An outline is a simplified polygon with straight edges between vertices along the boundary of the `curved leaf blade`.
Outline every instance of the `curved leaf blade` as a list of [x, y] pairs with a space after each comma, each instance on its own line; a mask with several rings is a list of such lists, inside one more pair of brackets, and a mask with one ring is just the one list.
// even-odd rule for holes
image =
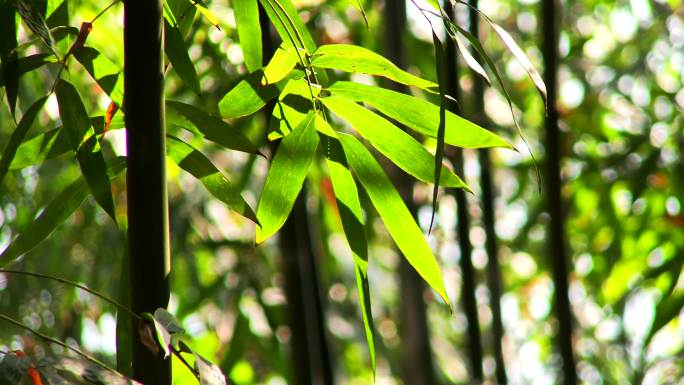
[[316, 45], [311, 35], [299, 16], [296, 9], [290, 0], [259, 0], [268, 16], [282, 40], [282, 41], [290, 43], [299, 48], [303, 48], [306, 52], [311, 53], [316, 50]]
[[380, 166], [367, 149], [356, 139], [352, 136], [347, 134], [337, 134], [343, 147], [346, 158], [355, 174], [367, 193], [391, 236], [408, 261], [431, 287], [449, 304], [440, 267], [421, 231], [396, 190]]
[[300, 72], [294, 72], [282, 80], [274, 84], [269, 83], [267, 84], [262, 84], [263, 72], [259, 70], [248, 75], [234, 86], [218, 103], [220, 113], [223, 118], [237, 118], [249, 115], [258, 111], [266, 105], [266, 103], [278, 96], [290, 78], [296, 78], [304, 75]]
[[390, 61], [382, 56], [372, 51], [365, 48], [353, 45], [341, 44], [322, 45], [313, 53], [312, 58], [311, 65], [315, 67], [335, 69], [355, 73], [361, 73], [384, 77], [400, 83], [428, 90], [434, 92], [438, 92], [438, 84], [418, 77], [400, 69]]
[[244, 134], [232, 126], [220, 119], [207, 113], [201, 109], [191, 105], [177, 101], [167, 100], [166, 106], [190, 120], [206, 138], [227, 148], [250, 153], [257, 153], [258, 149]]
[[233, 0], [233, 8], [238, 31], [239, 41], [242, 48], [245, 64], [249, 72], [253, 72], [262, 67], [262, 33], [259, 19], [258, 4], [257, 0]]
[[164, 50], [171, 64], [185, 85], [199, 95], [200, 91], [199, 79], [194, 66], [189, 56], [188, 51], [180, 31], [177, 26], [173, 25], [165, 18], [164, 25], [165, 36], [164, 43]]
[[122, 110], [124, 91], [123, 74], [119, 67], [113, 63], [98, 51], [91, 47], [84, 46], [73, 50], [72, 53], [90, 75], [94, 79], [117, 106]]
[[[439, 124], [439, 107], [429, 102], [412, 96], [382, 88], [358, 83], [343, 81], [339, 81], [326, 89], [334, 95], [340, 96], [353, 101], [368, 103], [385, 115], [421, 134], [436, 138]], [[506, 140], [470, 121], [446, 110], [445, 131], [445, 143], [454, 146], [466, 148], [482, 148], [497, 147], [514, 148]]]
[[5, 175], [9, 169], [17, 151], [30, 127], [31, 127], [36, 117], [48, 98], [47, 95], [34, 102], [24, 114], [19, 123], [13, 132], [4, 150], [0, 159], [0, 186]]
[[315, 129], [313, 112], [310, 112], [294, 130], [281, 141], [274, 157], [262, 191], [257, 211], [257, 217], [262, 227], [256, 229], [256, 244], [261, 243], [276, 233], [284, 223], [292, 208], [308, 172], [309, 167], [313, 159], [318, 142], [318, 137]]
[[197, 178], [212, 195], [224, 203], [230, 208], [236, 212], [258, 224], [257, 218], [253, 211], [227, 177], [222, 174], [205, 155], [188, 144], [177, 138], [167, 135], [167, 154], [178, 166]]
[[[435, 157], [427, 151], [424, 147], [408, 134], [380, 116], [349, 100], [336, 96], [329, 97], [320, 99], [327, 108], [345, 120], [360, 134], [365, 138], [379, 151], [393, 162], [400, 168], [423, 182], [434, 183], [434, 173]], [[467, 185], [455, 174], [442, 165], [443, 179], [441, 184], [445, 187], [454, 187], [468, 189]]]

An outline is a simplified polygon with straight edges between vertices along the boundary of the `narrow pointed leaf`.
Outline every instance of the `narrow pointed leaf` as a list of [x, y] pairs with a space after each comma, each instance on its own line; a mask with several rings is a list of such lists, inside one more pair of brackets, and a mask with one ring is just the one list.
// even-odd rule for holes
[[316, 48], [315, 42], [299, 16], [294, 6], [290, 0], [259, 0], [279, 35], [283, 41], [292, 44], [296, 47], [303, 48], [305, 52], [312, 53]]
[[[327, 108], [345, 120], [360, 134], [366, 139], [379, 151], [388, 158], [400, 168], [423, 182], [434, 183], [434, 171], [435, 157], [411, 136], [380, 116], [349, 100], [335, 96], [320, 99]], [[442, 166], [444, 177], [441, 182], [444, 187], [455, 187], [468, 189], [465, 183], [453, 172]]]
[[257, 211], [257, 217], [261, 226], [256, 232], [256, 243], [261, 243], [277, 232], [287, 219], [308, 172], [309, 167], [313, 159], [318, 142], [318, 138], [314, 123], [314, 115], [312, 111], [291, 133], [283, 138], [279, 145], [270, 167], [261, 195]]
[[168, 100], [166, 106], [187, 118], [206, 138], [227, 148], [244, 152], [255, 153], [258, 151], [257, 147], [241, 132], [232, 126], [220, 119], [207, 113], [201, 109], [191, 105], [176, 101]]
[[370, 50], [359, 46], [343, 44], [322, 45], [313, 53], [311, 65], [317, 67], [335, 69], [355, 73], [361, 73], [385, 77], [394, 81], [411, 86], [426, 89], [434, 92], [438, 91], [438, 85], [433, 82], [418, 77], [400, 69], [386, 58]]
[[262, 33], [259, 19], [258, 4], [258, 0], [233, 0], [233, 8], [237, 25], [239, 40], [243, 53], [245, 64], [249, 72], [253, 72], [262, 67]]
[[101, 152], [99, 144], [95, 135], [90, 135], [89, 139], [83, 141], [84, 136], [89, 133], [94, 134], [91, 123], [84, 106], [74, 86], [61, 78], [56, 85], [56, 95], [61, 117], [71, 149], [75, 152], [82, 172], [96, 201], [112, 219], [116, 222], [110, 182], [106, 172], [107, 167]]
[[678, 317], [684, 307], [684, 290], [681, 289], [676, 291], [669, 296], [660, 301], [656, 307], [655, 316], [649, 332], [644, 341], [644, 347], [648, 346], [649, 343], [655, 334], [669, 323], [669, 322]]
[[[50, 235], [58, 225], [65, 221], [82, 203], [87, 197], [89, 193], [89, 188], [83, 176], [71, 184], [61, 192], [42, 210], [41, 214], [20, 233], [0, 255], [0, 267], [3, 267], [31, 250]], [[114, 160], [108, 169], [109, 178], [113, 178], [125, 169], [125, 158], [121, 157]]]
[[[436, 138], [439, 124], [439, 106], [415, 97], [383, 88], [345, 81], [339, 81], [326, 89], [333, 94], [354, 101], [368, 103], [383, 114], [421, 134]], [[485, 129], [470, 121], [446, 110], [445, 131], [445, 143], [454, 146], [467, 148], [512, 147], [507, 141], [492, 132]]]
[[186, 46], [182, 35], [178, 27], [172, 24], [165, 18], [164, 25], [165, 34], [164, 39], [164, 50], [172, 66], [185, 85], [199, 95], [200, 91], [199, 79], [194, 66], [188, 54], [188, 50]]
[[263, 77], [261, 81], [261, 85], [273, 84], [278, 82], [285, 78], [294, 68], [299, 60], [295, 49], [290, 43], [283, 43], [276, 51], [267, 65], [263, 70]]
[[318, 96], [319, 91], [319, 87], [309, 87], [308, 82], [304, 79], [298, 79], [294, 80], [290, 80], [285, 86], [279, 96], [273, 110], [270, 122], [270, 128], [271, 132], [268, 137], [269, 140], [274, 140], [287, 134], [302, 121], [313, 108], [313, 103], [311, 98], [312, 92], [314, 97]]
[[346, 158], [354, 173], [364, 188], [391, 236], [407, 260], [423, 278], [443, 299], [448, 304], [448, 300], [445, 289], [442, 275], [439, 265], [421, 231], [398, 193], [381, 167], [366, 148], [353, 136], [345, 134], [337, 134], [343, 147]]
[[458, 48], [458, 50], [468, 66], [476, 73], [485, 80], [488, 86], [491, 86], [491, 82], [485, 70], [470, 52], [470, 51], [466, 46], [461, 37], [458, 33], [451, 35], [451, 36], [456, 43]]
[[0, 185], [11, 164], [18, 149], [30, 127], [31, 127], [37, 115], [44, 105], [48, 97], [47, 96], [41, 98], [32, 104], [22, 117], [19, 123], [13, 132], [4, 150], [0, 159]]
[[[374, 337], [374, 327], [370, 301], [369, 284], [367, 273], [368, 257], [368, 246], [365, 234], [364, 220], [356, 184], [349, 169], [342, 147], [336, 137], [322, 136], [326, 142], [326, 160], [332, 184], [343, 229], [354, 258], [355, 272], [360, 305], [372, 367], [375, 374], [376, 364]], [[323, 118], [317, 115], [315, 123], [319, 132], [334, 132]]]
[[446, 106], [445, 105], [446, 100], [445, 95], [445, 66], [444, 48], [439, 38], [433, 29], [432, 33], [435, 52], [436, 72], [438, 77], [440, 98], [439, 121], [437, 135], [437, 142], [435, 154], [434, 173], [434, 178], [435, 184], [433, 188], [432, 203], [432, 211], [428, 234], [430, 233], [434, 222], [435, 214], [437, 210], [437, 199], [439, 183], [441, 175], [442, 162], [444, 153], [445, 135]]
[[224, 203], [233, 210], [258, 224], [256, 216], [250, 206], [245, 202], [240, 193], [226, 177], [216, 168], [206, 156], [188, 144], [177, 138], [171, 136], [167, 136], [167, 154], [176, 164], [199, 180], [211, 194]]
[[356, 0], [355, 2], [356, 6], [362, 14], [366, 28], [369, 28], [368, 18], [361, 2], [361, 0]]
[[57, 56], [54, 44], [54, 40], [42, 14], [35, 6], [33, 2], [29, 1], [14, 0], [15, 7], [24, 22], [33, 33], [37, 35], [40, 39], [51, 52]]
[[[55, 63], [55, 59], [52, 55], [44, 53], [39, 53], [20, 58], [17, 60], [8, 63], [8, 71], [13, 64], [16, 64], [16, 75], [0, 76], [0, 87], [5, 86], [9, 88], [13, 86], [10, 84], [6, 84], [5, 79], [11, 79], [10, 82], [15, 81], [26, 73], [41, 67], [46, 64]], [[13, 80], [11, 76], [14, 76]]]
[[117, 66], [95, 49], [91, 47], [81, 47], [73, 51], [73, 55], [99, 85], [102, 89], [121, 110], [123, 99], [123, 74]]
[[193, 3], [195, 7], [204, 17], [207, 21], [219, 30], [221, 29], [220, 27], [218, 18], [205, 6], [204, 6], [202, 1], [195, 1], [191, 0], [191, 3]]

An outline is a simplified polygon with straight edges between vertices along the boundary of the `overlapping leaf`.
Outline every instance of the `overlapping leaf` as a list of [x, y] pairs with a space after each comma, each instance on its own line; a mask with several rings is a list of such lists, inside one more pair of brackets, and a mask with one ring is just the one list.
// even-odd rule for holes
[[337, 134], [343, 147], [346, 158], [354, 173], [363, 186], [391, 236], [398, 247], [408, 261], [431, 287], [448, 303], [442, 275], [438, 263], [418, 226], [396, 190], [380, 166], [367, 149], [353, 136], [345, 134]]
[[82, 47], [76, 49], [72, 52], [74, 56], [83, 66], [91, 76], [118, 106], [120, 108], [122, 108], [123, 98], [123, 74], [117, 66], [95, 49], [91, 47]]
[[[349, 100], [336, 96], [329, 97], [320, 99], [324, 105], [347, 122], [379, 151], [403, 170], [422, 181], [434, 184], [434, 171], [435, 157], [411, 136], [380, 116]], [[453, 172], [442, 165], [443, 180], [441, 181], [443, 186], [448, 187], [468, 188], [466, 184]]]
[[263, 71], [257, 71], [248, 75], [234, 86], [219, 102], [219, 110], [222, 117], [227, 118], [236, 118], [249, 115], [256, 112], [265, 106], [267, 102], [275, 98], [285, 86], [290, 78], [296, 78], [304, 75], [300, 72], [294, 72], [284, 79], [274, 84], [262, 84], [262, 80], [264, 76]]
[[259, 19], [258, 4], [258, 0], [233, 0], [233, 6], [238, 32], [239, 40], [243, 53], [245, 64], [249, 72], [253, 72], [262, 67], [262, 34]]
[[314, 115], [311, 111], [294, 130], [281, 141], [274, 157], [263, 187], [257, 211], [257, 217], [261, 226], [256, 233], [256, 242], [261, 243], [277, 232], [284, 223], [288, 216], [300, 191], [315, 153], [318, 142], [314, 121]]
[[24, 114], [22, 118], [12, 134], [4, 150], [0, 159], [0, 185], [11, 164], [18, 149], [26, 134], [33, 123], [38, 113], [42, 108], [48, 98], [47, 96], [41, 98], [34, 102]]
[[196, 94], [200, 94], [200, 90], [199, 79], [197, 73], [190, 57], [182, 35], [177, 26], [173, 24], [166, 17], [164, 24], [165, 37], [164, 40], [164, 50], [172, 66], [183, 82], [188, 87], [193, 90]]

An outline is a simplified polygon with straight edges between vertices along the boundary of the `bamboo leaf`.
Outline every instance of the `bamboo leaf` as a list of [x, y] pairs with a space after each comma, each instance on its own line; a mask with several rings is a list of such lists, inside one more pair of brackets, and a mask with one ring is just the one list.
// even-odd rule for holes
[[681, 289], [676, 291], [669, 296], [660, 301], [656, 307], [655, 316], [649, 332], [644, 341], [644, 347], [648, 346], [654, 335], [671, 321], [679, 316], [680, 313], [684, 307], [684, 290]]
[[0, 62], [2, 65], [0, 72], [0, 76], [3, 80], [3, 84], [5, 87], [6, 95], [11, 114], [14, 117], [18, 92], [18, 80], [20, 76], [19, 67], [16, 50], [17, 46], [17, 30], [15, 14], [15, 8], [7, 2], [3, 2], [0, 6]]
[[268, 137], [269, 140], [274, 140], [287, 134], [302, 121], [313, 107], [312, 92], [314, 97], [318, 96], [319, 87], [309, 87], [308, 82], [304, 79], [297, 79], [295, 80], [290, 80], [285, 86], [279, 96], [273, 110], [270, 122], [270, 133]]
[[177, 26], [169, 22], [168, 18], [165, 18], [164, 27], [165, 34], [164, 43], [164, 50], [171, 64], [185, 85], [199, 95], [200, 91], [199, 79], [194, 66], [188, 54], [188, 51], [183, 38]]
[[318, 141], [314, 123], [314, 113], [310, 112], [306, 117], [291, 133], [283, 138], [279, 145], [271, 164], [261, 195], [257, 211], [257, 217], [261, 226], [256, 233], [256, 243], [261, 243], [277, 232], [284, 223], [292, 208], [306, 176], [314, 156]]
[[262, 67], [262, 33], [259, 19], [258, 4], [258, 0], [233, 0], [233, 8], [237, 25], [239, 40], [243, 53], [245, 64], [249, 72], [253, 72]]
[[446, 108], [445, 104], [446, 100], [445, 96], [445, 71], [444, 64], [445, 62], [443, 45], [433, 29], [432, 33], [435, 52], [436, 72], [438, 77], [440, 97], [439, 120], [437, 135], [437, 142], [435, 154], [434, 171], [434, 178], [435, 184], [433, 188], [432, 203], [432, 211], [428, 234], [430, 233], [433, 225], [438, 202], [437, 203], [438, 188], [441, 175], [442, 161], [444, 156]]
[[357, 8], [358, 8], [362, 15], [367, 29], [368, 28], [369, 28], [368, 18], [361, 2], [361, 0], [356, 0], [355, 3]]
[[220, 30], [219, 20], [218, 19], [208, 8], [204, 6], [202, 1], [200, 1], [190, 0], [198, 11], [202, 14], [207, 21], [219, 30]]
[[[15, 63], [17, 67], [16, 75], [12, 75], [4, 76], [1, 70], [0, 72], [0, 87], [7, 85], [9, 89], [13, 85], [6, 84], [5, 78], [10, 79], [10, 84], [26, 73], [50, 63], [54, 63], [55, 59], [52, 55], [44, 53], [40, 53], [31, 55], [14, 60], [14, 63], [8, 62], [8, 70]], [[12, 80], [11, 76], [16, 77]]]
[[44, 105], [48, 97], [45, 96], [34, 102], [24, 114], [19, 123], [13, 132], [4, 150], [0, 159], [0, 186], [5, 175], [9, 169], [17, 151], [30, 127], [31, 127], [37, 115]]
[[363, 47], [353, 45], [341, 44], [322, 45], [313, 53], [312, 58], [311, 65], [315, 67], [335, 69], [355, 73], [361, 73], [385, 77], [394, 81], [411, 86], [425, 89], [434, 92], [438, 91], [438, 85], [433, 82], [426, 80], [411, 74], [400, 69], [387, 59], [380, 55]]
[[361, 183], [379, 214], [392, 238], [407, 260], [423, 278], [442, 298], [447, 304], [449, 303], [439, 265], [421, 231], [396, 190], [378, 163], [363, 145], [351, 135], [343, 134], [337, 134], [343, 147], [346, 158], [357, 178]]
[[[368, 103], [383, 114], [421, 134], [436, 138], [438, 125], [439, 107], [429, 102], [412, 96], [378, 87], [351, 82], [339, 81], [326, 89], [334, 95], [340, 96], [353, 101]], [[446, 110], [445, 131], [445, 143], [454, 146], [468, 148], [480, 148], [497, 147], [514, 148], [509, 143], [499, 136], [469, 121]]]
[[103, 90], [120, 109], [122, 109], [123, 99], [124, 93], [123, 74], [117, 66], [95, 49], [91, 47], [82, 47], [74, 50], [72, 53], [90, 75], [100, 86]]
[[[335, 96], [320, 99], [323, 104], [333, 112], [345, 120], [360, 134], [365, 138], [379, 151], [388, 158], [400, 168], [423, 182], [434, 183], [434, 170], [435, 158], [424, 147], [408, 134], [380, 116], [349, 100]], [[453, 172], [442, 166], [442, 172], [444, 173], [443, 186], [469, 189], [467, 185]]]
[[261, 81], [261, 85], [273, 84], [278, 82], [285, 78], [294, 68], [296, 66], [298, 59], [295, 48], [290, 43], [282, 43], [273, 56], [267, 65], [263, 70], [263, 77]]
[[91, 123], [84, 106], [74, 86], [61, 78], [57, 83], [56, 90], [56, 95], [60, 113], [71, 149], [75, 152], [83, 175], [95, 199], [110, 217], [116, 222], [111, 187], [107, 173], [106, 164], [102, 155], [99, 144], [95, 135], [91, 135], [87, 140], [83, 141], [84, 136], [93, 131]]
[[491, 82], [485, 70], [470, 52], [470, 51], [466, 46], [461, 37], [458, 33], [454, 33], [456, 34], [450, 35], [455, 42], [456, 42], [458, 49], [465, 61], [468, 66], [476, 73], [485, 80], [488, 86], [491, 86]]
[[167, 136], [167, 154], [176, 164], [199, 180], [211, 194], [224, 203], [233, 210], [258, 224], [257, 218], [250, 206], [245, 202], [240, 193], [233, 185], [211, 162], [205, 155], [188, 144], [177, 138], [171, 136]]
[[294, 6], [290, 0], [259, 0], [268, 16], [282, 40], [282, 41], [290, 43], [296, 47], [304, 49], [307, 53], [311, 54], [316, 48], [315, 42], [299, 16]]
[[[0, 267], [3, 267], [12, 262], [17, 258], [32, 250], [36, 246], [50, 235], [58, 225], [65, 221], [82, 203], [88, 195], [89, 191], [88, 185], [84, 178], [80, 177], [61, 192], [43, 209], [39, 216], [24, 229], [10, 244], [0, 255]], [[126, 168], [125, 158], [121, 157], [114, 160], [108, 169], [109, 178], [113, 178]]]
[[219, 109], [220, 113], [223, 118], [236, 118], [249, 115], [256, 112], [265, 106], [267, 102], [275, 98], [285, 86], [289, 79], [303, 76], [303, 73], [296, 71], [292, 73], [284, 79], [274, 84], [262, 84], [263, 72], [259, 70], [248, 75], [234, 86], [219, 102]]
[[34, 2], [22, 0], [13, 0], [16, 9], [24, 22], [33, 33], [36, 34], [49, 50], [56, 56], [58, 56], [54, 46], [54, 40], [44, 18], [44, 15], [35, 7]]
[[317, 115], [315, 122], [318, 131], [332, 133], [333, 137], [323, 136], [326, 143], [326, 161], [336, 199], [337, 206], [344, 232], [354, 258], [355, 272], [360, 305], [373, 372], [376, 370], [376, 361], [374, 339], [374, 327], [371, 307], [368, 277], [367, 273], [368, 257], [368, 246], [365, 234], [364, 220], [356, 184], [349, 169], [343, 150], [333, 130], [323, 118]]
[[196, 126], [206, 139], [210, 140], [230, 149], [252, 153], [258, 153], [257, 147], [246, 137], [241, 132], [222, 120], [214, 116], [210, 115], [201, 109], [191, 105], [176, 101], [168, 100], [165, 105], [185, 117]]

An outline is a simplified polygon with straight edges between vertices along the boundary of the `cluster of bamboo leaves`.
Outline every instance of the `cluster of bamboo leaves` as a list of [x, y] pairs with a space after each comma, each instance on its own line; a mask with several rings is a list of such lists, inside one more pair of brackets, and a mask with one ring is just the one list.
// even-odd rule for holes
[[[233, 0], [233, 8], [247, 73], [218, 103], [219, 116], [210, 115], [202, 108], [173, 99], [166, 102], [168, 133], [166, 143], [168, 158], [200, 181], [213, 196], [256, 224], [256, 244], [273, 237], [285, 222], [313, 162], [324, 161], [329, 172], [342, 225], [354, 258], [360, 304], [373, 368], [375, 353], [367, 271], [369, 253], [364, 228], [365, 217], [358, 191], [363, 188], [402, 254], [445, 303], [449, 303], [439, 265], [421, 230], [373, 153], [377, 152], [419, 181], [434, 184], [435, 200], [438, 186], [470, 190], [460, 177], [442, 164], [443, 145], [467, 148], [512, 147], [505, 139], [445, 109], [446, 92], [439, 78], [437, 83], [404, 71], [380, 55], [357, 45], [335, 44], [317, 46], [290, 0]], [[47, 18], [33, 2], [20, 0], [0, 5], [0, 33], [2, 41], [2, 83], [10, 109], [15, 119], [19, 77], [42, 66], [59, 66], [50, 93], [33, 102], [22, 114], [0, 160], [0, 182], [8, 172], [39, 164], [48, 159], [67, 154], [78, 162], [83, 176], [58, 194], [0, 255], [0, 268], [16, 260], [44, 240], [91, 195], [116, 224], [110, 181], [125, 169], [125, 158], [104, 159], [99, 144], [108, 131], [124, 128], [123, 71], [95, 48], [87, 46], [87, 35], [97, 24], [84, 22], [80, 28], [60, 24], [60, 17], [66, 10], [66, 0]], [[225, 173], [219, 170], [206, 155], [180, 138], [188, 133], [232, 150], [256, 154], [265, 143], [254, 143], [227, 121], [246, 119], [270, 105], [272, 110], [267, 141], [278, 141], [256, 210], [247, 203]], [[165, 54], [184, 85], [199, 95], [203, 93], [184, 38], [197, 11], [216, 29], [220, 21], [199, 1], [167, 0], [164, 4]], [[429, 2], [435, 9], [420, 11], [440, 15], [468, 65], [488, 81], [486, 70], [467, 50], [463, 37], [474, 46], [505, 92], [500, 74], [476, 38], [445, 16], [437, 1]], [[61, 75], [76, 66], [81, 66], [112, 100], [105, 116], [89, 114], [82, 100], [82, 94]], [[442, 104], [436, 105], [416, 96], [353, 81], [332, 81], [328, 70], [382, 77], [424, 93], [439, 95]], [[56, 97], [62, 126], [27, 139], [26, 135], [53, 91]], [[263, 66], [262, 34], [268, 29], [259, 23], [259, 6], [264, 9], [282, 42], [268, 64]], [[542, 95], [546, 96], [542, 80], [509, 34], [484, 16], [514, 55], [522, 62]], [[20, 19], [36, 38], [20, 45], [17, 40], [17, 21]], [[439, 77], [443, 57], [440, 38], [433, 32]], [[437, 139], [437, 149], [434, 155], [419, 141], [421, 137]], [[22, 56], [28, 47], [41, 47], [44, 52]], [[62, 55], [58, 47], [71, 40]]]

